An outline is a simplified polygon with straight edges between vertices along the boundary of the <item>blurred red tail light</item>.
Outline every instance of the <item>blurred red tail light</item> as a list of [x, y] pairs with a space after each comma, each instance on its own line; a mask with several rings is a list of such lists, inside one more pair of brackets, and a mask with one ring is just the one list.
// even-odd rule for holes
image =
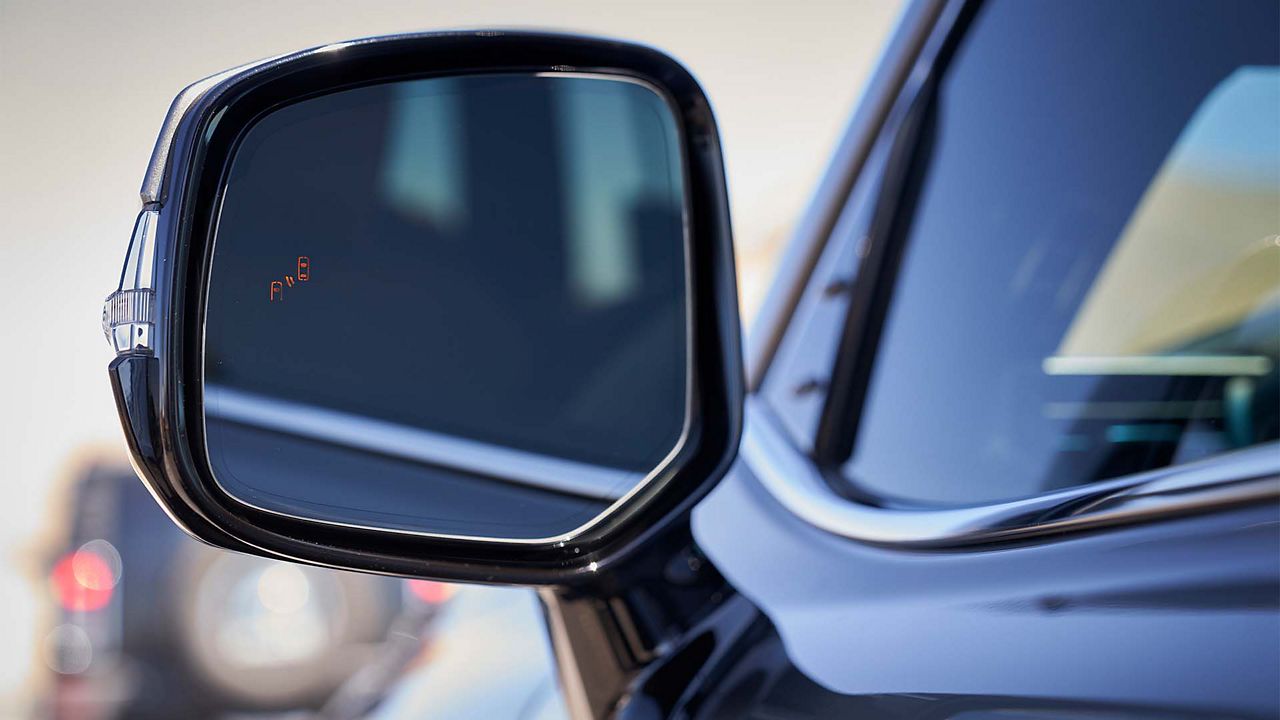
[[406, 580], [410, 592], [419, 600], [428, 604], [441, 604], [448, 600], [454, 593], [454, 586], [450, 584], [426, 580], [415, 580]]
[[62, 608], [69, 611], [93, 611], [103, 608], [110, 602], [116, 583], [117, 576], [110, 563], [99, 555], [91, 551], [82, 549], [64, 555], [55, 565], [50, 576], [55, 597]]

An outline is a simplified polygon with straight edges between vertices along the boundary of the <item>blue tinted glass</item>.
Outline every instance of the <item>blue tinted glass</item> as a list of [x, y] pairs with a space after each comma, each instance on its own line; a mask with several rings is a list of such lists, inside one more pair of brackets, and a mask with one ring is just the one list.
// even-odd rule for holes
[[217, 479], [233, 496], [268, 509], [332, 521], [466, 535], [544, 537], [571, 531], [630, 490], [678, 446], [687, 416], [687, 347], [683, 174], [677, 127], [664, 97], [638, 82], [571, 76], [493, 75], [398, 82], [347, 90], [302, 101], [273, 112], [248, 129], [234, 156], [217, 224], [205, 324], [205, 395], [208, 451]]
[[968, 504], [1015, 498], [1174, 464], [1277, 440], [1280, 405], [1280, 71], [1280, 5], [1273, 2], [1002, 2], [988, 2], [977, 12], [944, 73], [925, 127], [918, 200], [910, 207], [905, 249], [846, 477], [863, 491], [911, 503]]

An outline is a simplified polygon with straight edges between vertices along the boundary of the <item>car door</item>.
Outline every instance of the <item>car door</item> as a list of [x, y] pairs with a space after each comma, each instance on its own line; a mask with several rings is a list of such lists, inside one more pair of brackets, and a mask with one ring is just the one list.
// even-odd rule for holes
[[859, 170], [811, 265], [785, 277], [757, 335], [765, 335], [740, 463], [693, 515], [696, 540], [727, 579], [768, 618], [767, 627], [737, 653], [706, 716], [811, 717], [1275, 717], [1280, 710], [1280, 512], [1280, 389], [1280, 8], [1268, 2], [988, 2], [916, 3], [888, 56], [902, 68], [878, 123], [854, 123]]

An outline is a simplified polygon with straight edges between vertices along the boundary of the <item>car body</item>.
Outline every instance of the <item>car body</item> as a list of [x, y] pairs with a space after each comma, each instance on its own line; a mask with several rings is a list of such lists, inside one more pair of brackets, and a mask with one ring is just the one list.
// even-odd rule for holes
[[[1279, 153], [1274, 119], [1280, 104], [1280, 10], [1272, 3], [1033, 3], [921, 0], [908, 5], [782, 261], [775, 285], [748, 338], [741, 450], [723, 478], [712, 471], [674, 493], [638, 535], [562, 536], [553, 548], [450, 555], [445, 544], [470, 538], [419, 533], [417, 564], [404, 537], [375, 544], [351, 530], [290, 525], [309, 545], [215, 499], [177, 497], [212, 487], [198, 461], [175, 473], [162, 454], [136, 450], [171, 508], [188, 513], [197, 534], [233, 546], [220, 532], [292, 558], [383, 571], [538, 586], [566, 710], [573, 717], [1189, 718], [1275, 716], [1280, 710], [1280, 450]], [[114, 366], [123, 414], [151, 419], [125, 396], [147, 382], [141, 355]], [[726, 436], [737, 443], [732, 340], [714, 346], [720, 354]], [[498, 34], [435, 42], [576, 44], [578, 40]], [[645, 64], [632, 48], [615, 51], [620, 66]], [[713, 174], [693, 183], [713, 197], [720, 188]], [[725, 295], [709, 290], [701, 309], [718, 308]], [[165, 357], [172, 367], [198, 364], [176, 353]], [[694, 232], [706, 250], [722, 235]], [[702, 117], [684, 130], [702, 133], [710, 121]], [[181, 418], [180, 399], [160, 411]], [[712, 139], [696, 148], [718, 160]]]
[[[742, 455], [733, 472], [694, 513], [694, 536], [714, 564], [760, 613], [719, 671], [728, 675], [702, 692], [735, 709], [722, 715], [703, 704], [704, 716], [815, 717], [1133, 717], [1274, 716], [1280, 667], [1280, 594], [1275, 477], [1280, 451], [1274, 443], [1187, 471], [1146, 472], [1133, 481], [1108, 481], [1006, 503], [972, 501], [954, 509], [894, 509], [891, 503], [849, 500], [832, 490], [829, 469], [813, 458], [822, 432], [815, 417], [841, 351], [839, 323], [849, 299], [850, 261], [869, 229], [868, 186], [881, 180], [894, 115], [945, 61], [944, 42], [966, 42], [963, 33], [978, 35], [1007, 61], [1024, 53], [1055, 53], [1057, 43], [1107, 46], [1104, 35], [1132, 28], [1135, 14], [1149, 13], [1175, 27], [1199, 10], [1171, 3], [1164, 14], [1151, 5], [1038, 7], [1045, 25], [1009, 4], [989, 3], [974, 20], [956, 3], [914, 3], [906, 12], [808, 214], [801, 222], [774, 289], [747, 345], [754, 386]], [[1275, 144], [1261, 140], [1245, 157], [1276, 168]], [[1118, 66], [1110, 76], [1096, 70], [1082, 71], [1080, 82], [1104, 84], [1124, 75]], [[1275, 249], [1268, 260], [1251, 255], [1247, 262], [1275, 272]], [[1278, 399], [1271, 388], [1255, 402], [1274, 411]], [[1134, 34], [1124, 41], [1146, 53], [1148, 41]], [[1011, 69], [1008, 80], [1028, 92], [1024, 77]], [[977, 170], [970, 182], [1001, 182]], [[1043, 35], [1056, 22], [1060, 36]], [[1041, 46], [1020, 44], [1035, 36]]]

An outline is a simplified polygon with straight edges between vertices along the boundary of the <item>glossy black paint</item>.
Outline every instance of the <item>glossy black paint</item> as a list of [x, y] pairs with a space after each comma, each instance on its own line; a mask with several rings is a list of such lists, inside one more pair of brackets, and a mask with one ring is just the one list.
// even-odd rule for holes
[[677, 643], [664, 654], [662, 661], [653, 663], [637, 676], [617, 713], [618, 720], [642, 720], [675, 717], [703, 716], [709, 696], [721, 692], [725, 678], [758, 640], [757, 629], [768, 622], [750, 602], [740, 595], [731, 595], [680, 637]]
[[1280, 508], [1270, 504], [1022, 543], [958, 551], [918, 551], [867, 545], [831, 535], [804, 523], [781, 507], [741, 462], [694, 514], [695, 537], [732, 586], [752, 601], [775, 624], [789, 658], [802, 673], [829, 690], [866, 701], [873, 696], [925, 694], [964, 699], [986, 710], [1015, 710], [1047, 700], [1128, 717], [1274, 717], [1280, 706], [1275, 686], [1280, 659], [1280, 567]]
[[671, 661], [642, 674], [617, 716], [622, 719], [639, 720], [675, 717], [702, 720], [813, 720], [829, 718], [874, 718], [878, 720], [1194, 720], [1206, 718], [1248, 717], [1232, 713], [1185, 709], [1158, 703], [1154, 706], [1112, 701], [1090, 701], [1017, 695], [934, 693], [887, 693], [846, 694], [819, 684], [795, 666], [775, 626], [748, 601], [740, 595], [724, 603], [719, 610], [687, 635], [688, 641], [672, 651]]
[[227, 534], [190, 506], [182, 486], [164, 482], [164, 461], [157, 417], [153, 409], [158, 401], [154, 394], [158, 384], [159, 361], [153, 354], [135, 351], [116, 358], [109, 366], [108, 371], [130, 454], [136, 471], [148, 489], [175, 524], [198, 539], [225, 549], [258, 554], [254, 548]]
[[[275, 60], [221, 80], [195, 102], [177, 126], [164, 173], [157, 240], [155, 359], [128, 356], [112, 365], [113, 383], [136, 463], [165, 509], [197, 537], [217, 545], [329, 566], [473, 582], [596, 584], [618, 561], [670, 527], [684, 527], [689, 510], [723, 474], [735, 455], [740, 433], [743, 386], [735, 282], [726, 192], [716, 127], [707, 100], [694, 79], [675, 61], [652, 49], [611, 41], [540, 33], [474, 32], [376, 38], [333, 49], [313, 50]], [[494, 71], [559, 72], [567, 70], [638, 77], [664, 91], [677, 109], [688, 176], [693, 320], [694, 413], [687, 456], [663, 477], [656, 478], [614, 514], [566, 543], [536, 544], [451, 540], [322, 525], [257, 511], [227, 497], [213, 481], [204, 457], [200, 381], [203, 303], [212, 234], [212, 217], [226, 164], [241, 130], [254, 118], [281, 102], [341, 87], [389, 79]]]

